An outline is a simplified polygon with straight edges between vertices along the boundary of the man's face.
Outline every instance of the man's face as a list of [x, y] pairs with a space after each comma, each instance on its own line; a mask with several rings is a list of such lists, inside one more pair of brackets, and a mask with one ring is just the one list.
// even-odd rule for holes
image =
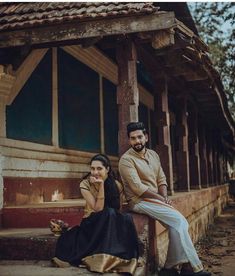
[[144, 134], [142, 130], [137, 130], [130, 132], [129, 137], [129, 142], [132, 148], [137, 152], [141, 152], [145, 147], [147, 142], [148, 142], [148, 138], [147, 134]]

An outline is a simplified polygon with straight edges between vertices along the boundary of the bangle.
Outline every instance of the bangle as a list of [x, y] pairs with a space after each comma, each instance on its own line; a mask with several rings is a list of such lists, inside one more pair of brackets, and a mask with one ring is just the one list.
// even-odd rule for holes
[[95, 199], [99, 200], [100, 199], [104, 199], [104, 197], [98, 197]]

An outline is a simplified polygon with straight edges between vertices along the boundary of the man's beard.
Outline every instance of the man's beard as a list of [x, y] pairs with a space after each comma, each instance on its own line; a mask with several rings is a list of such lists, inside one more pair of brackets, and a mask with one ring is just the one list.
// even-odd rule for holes
[[137, 152], [140, 152], [145, 148], [146, 144], [146, 143], [142, 144], [138, 144], [131, 147]]

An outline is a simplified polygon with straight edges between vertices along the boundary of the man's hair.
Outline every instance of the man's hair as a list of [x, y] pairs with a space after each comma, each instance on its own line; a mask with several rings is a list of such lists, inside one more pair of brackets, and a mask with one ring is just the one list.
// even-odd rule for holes
[[144, 134], [146, 134], [146, 130], [143, 122], [132, 122], [128, 124], [127, 127], [127, 133], [128, 137], [130, 136], [130, 132], [138, 130], [142, 130]]

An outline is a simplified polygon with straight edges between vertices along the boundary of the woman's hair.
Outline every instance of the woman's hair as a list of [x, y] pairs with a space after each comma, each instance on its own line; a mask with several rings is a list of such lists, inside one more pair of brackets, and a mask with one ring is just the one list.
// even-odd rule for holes
[[[115, 181], [115, 176], [112, 170], [110, 159], [105, 155], [103, 154], [98, 154], [94, 156], [93, 156], [90, 162], [90, 164], [94, 161], [100, 161], [105, 168], [108, 169], [108, 176], [104, 183], [105, 201], [105, 202], [104, 206], [107, 207], [118, 209], [120, 208], [120, 196], [119, 191], [117, 185]], [[90, 174], [89, 172], [89, 174], [84, 177], [87, 178]]]
[[105, 168], [108, 169], [109, 169], [108, 172], [108, 176], [110, 176], [114, 178], [115, 178], [114, 175], [114, 173], [112, 171], [110, 159], [105, 155], [103, 154], [98, 154], [94, 156], [93, 156], [90, 162], [90, 166], [92, 162], [95, 161], [100, 161]]

